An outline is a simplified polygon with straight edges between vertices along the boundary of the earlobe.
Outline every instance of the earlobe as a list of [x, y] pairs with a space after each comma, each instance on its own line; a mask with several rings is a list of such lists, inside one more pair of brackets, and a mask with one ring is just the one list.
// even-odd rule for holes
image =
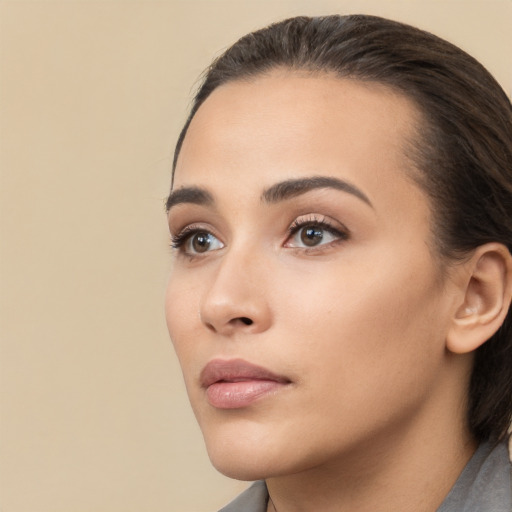
[[472, 352], [492, 337], [502, 324], [510, 307], [512, 294], [512, 257], [509, 251], [503, 244], [491, 243], [478, 247], [470, 259], [463, 265], [462, 294], [462, 302], [457, 306], [447, 337], [447, 349], [454, 353], [461, 354]]

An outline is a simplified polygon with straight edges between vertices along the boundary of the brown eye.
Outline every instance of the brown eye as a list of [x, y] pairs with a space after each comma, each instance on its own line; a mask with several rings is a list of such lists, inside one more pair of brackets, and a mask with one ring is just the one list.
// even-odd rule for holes
[[198, 253], [203, 253], [209, 250], [212, 243], [211, 236], [208, 232], [199, 232], [194, 234], [190, 238], [190, 246], [193, 252]]
[[305, 227], [300, 230], [300, 239], [302, 243], [306, 246], [310, 247], [315, 246], [321, 243], [323, 239], [323, 229], [316, 226], [312, 226], [308, 227]]
[[202, 254], [224, 248], [224, 244], [215, 236], [211, 232], [201, 229], [197, 229], [192, 226], [187, 226], [179, 233], [175, 235], [171, 235], [172, 239], [172, 247], [179, 250], [182, 254], [193, 255]]
[[303, 221], [299, 219], [290, 227], [290, 235], [284, 246], [289, 247], [308, 249], [319, 247], [327, 246], [339, 241], [347, 240], [349, 236], [347, 231], [336, 228], [330, 224], [325, 220], [308, 220]]

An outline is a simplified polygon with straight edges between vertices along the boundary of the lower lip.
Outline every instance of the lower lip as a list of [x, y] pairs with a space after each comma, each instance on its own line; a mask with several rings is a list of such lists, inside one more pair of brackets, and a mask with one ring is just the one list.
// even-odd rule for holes
[[247, 380], [249, 381], [229, 382], [217, 382], [209, 386], [206, 392], [209, 403], [214, 407], [221, 409], [234, 409], [246, 407], [263, 397], [273, 394], [287, 384], [269, 380]]

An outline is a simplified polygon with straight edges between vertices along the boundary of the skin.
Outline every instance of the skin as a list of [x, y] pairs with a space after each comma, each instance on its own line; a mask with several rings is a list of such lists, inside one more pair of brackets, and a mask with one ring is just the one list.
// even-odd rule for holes
[[[196, 186], [207, 191], [213, 201], [196, 204], [187, 200], [171, 207], [169, 215], [170, 234], [176, 237], [187, 226], [212, 234], [210, 250], [194, 253], [193, 235], [174, 253], [166, 304], [168, 326], [183, 372], [189, 397], [202, 430], [210, 458], [217, 469], [233, 478], [252, 480], [265, 478], [272, 500], [279, 512], [317, 510], [433, 511], [439, 506], [476, 447], [465, 427], [465, 399], [472, 355], [452, 353], [446, 346], [447, 335], [464, 298], [457, 267], [443, 267], [435, 253], [429, 200], [409, 176], [415, 171], [404, 150], [421, 120], [415, 106], [407, 99], [380, 85], [280, 70], [247, 82], [232, 82], [217, 88], [200, 108], [190, 126], [177, 163], [173, 190]], [[209, 404], [199, 373], [210, 360], [240, 358], [284, 376], [291, 382], [242, 409], [219, 409]], [[263, 193], [278, 182], [314, 176], [334, 177], [356, 187], [362, 194], [330, 187], [318, 188], [279, 201], [262, 200]], [[323, 228], [324, 239], [312, 248], [304, 245], [300, 230], [290, 235], [290, 227], [295, 222], [329, 222], [334, 232]]]

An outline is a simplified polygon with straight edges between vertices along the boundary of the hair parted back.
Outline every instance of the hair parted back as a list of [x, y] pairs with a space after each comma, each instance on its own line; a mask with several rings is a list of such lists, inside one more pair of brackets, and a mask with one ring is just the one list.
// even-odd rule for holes
[[[434, 217], [434, 232], [439, 254], [445, 258], [460, 258], [476, 247], [489, 242], [503, 243], [512, 253], [512, 105], [501, 87], [480, 63], [457, 47], [429, 33], [407, 25], [378, 17], [363, 15], [336, 16], [315, 17], [298, 17], [285, 20], [244, 36], [211, 64], [195, 97], [190, 115], [179, 137], [174, 155], [173, 172], [189, 125], [200, 106], [216, 88], [228, 82], [251, 79], [277, 68], [285, 68], [332, 74], [345, 78], [387, 85], [412, 100], [423, 114], [423, 122], [409, 156], [417, 171], [415, 179], [430, 198]], [[497, 440], [505, 436], [512, 418], [512, 314], [510, 310], [505, 322], [495, 335], [477, 350], [468, 397], [468, 422], [473, 435], [480, 440]]]

